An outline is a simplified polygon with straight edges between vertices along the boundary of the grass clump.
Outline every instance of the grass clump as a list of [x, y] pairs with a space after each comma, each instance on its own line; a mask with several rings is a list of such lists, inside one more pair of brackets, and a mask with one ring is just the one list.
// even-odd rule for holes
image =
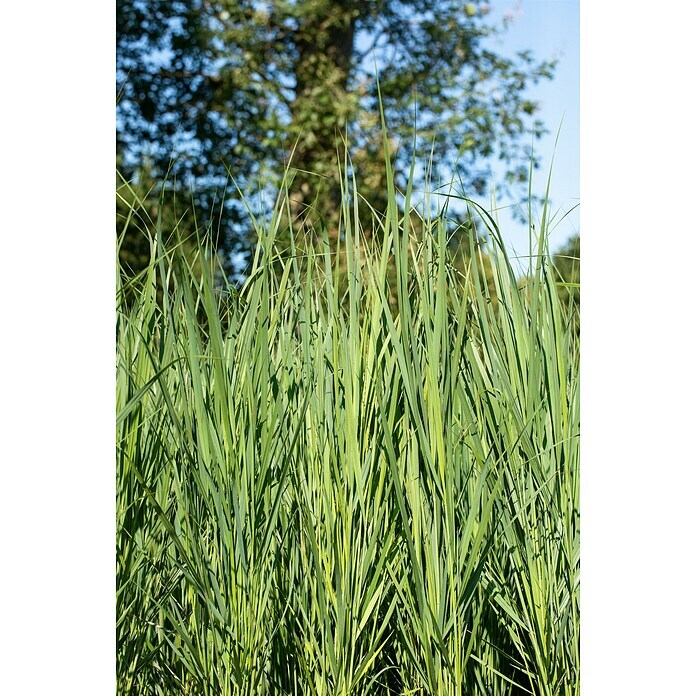
[[117, 636], [119, 693], [128, 694], [430, 694], [577, 694], [579, 661], [578, 338], [573, 315], [559, 299], [542, 223], [531, 271], [521, 289], [492, 217], [469, 201], [468, 225], [474, 220], [486, 247], [472, 244], [466, 262], [453, 266], [449, 242], [453, 229], [445, 204], [438, 212], [413, 204], [411, 186], [399, 203], [390, 174], [389, 206], [367, 242], [360, 227], [360, 196], [347, 194], [351, 182], [345, 174], [341, 227], [333, 242], [324, 228], [310, 230], [320, 244], [310, 244], [287, 215], [287, 197], [281, 195], [269, 221], [254, 220], [260, 245], [243, 287], [221, 286], [214, 255], [201, 243], [194, 255], [165, 240], [161, 224], [152, 223], [151, 262], [138, 277], [120, 280], [117, 337]]

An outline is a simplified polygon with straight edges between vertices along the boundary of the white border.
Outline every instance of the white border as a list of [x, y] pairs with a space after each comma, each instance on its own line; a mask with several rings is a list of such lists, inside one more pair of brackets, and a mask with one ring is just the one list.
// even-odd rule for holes
[[115, 693], [115, 490], [114, 303], [115, 275], [113, 182], [115, 163], [114, 144], [115, 4], [84, 0], [68, 2], [6, 3], [0, 25], [0, 64], [2, 71], [0, 190], [2, 198], [2, 270], [0, 274], [2, 369], [2, 482], [0, 486], [2, 641], [1, 692], [7, 694], [65, 694], [90, 696]]
[[692, 564], [694, 491], [693, 398], [696, 392], [693, 301], [696, 252], [693, 215], [696, 151], [694, 143], [694, 5], [686, 2], [641, 3], [581, 0], [581, 111], [582, 290], [581, 583], [581, 683], [583, 696], [692, 693], [694, 689], [694, 612]]

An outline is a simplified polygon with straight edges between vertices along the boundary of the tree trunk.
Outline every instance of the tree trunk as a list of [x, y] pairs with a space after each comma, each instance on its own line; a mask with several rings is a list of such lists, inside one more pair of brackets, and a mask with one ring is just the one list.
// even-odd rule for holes
[[347, 118], [350, 114], [352, 102], [347, 90], [352, 64], [357, 13], [354, 0], [345, 0], [341, 2], [326, 2], [310, 17], [304, 19], [295, 36], [296, 58], [295, 71], [295, 100], [292, 106], [293, 132], [297, 140], [292, 166], [297, 170], [291, 189], [291, 208], [294, 216], [307, 212], [307, 206], [316, 206], [310, 218], [323, 217], [331, 234], [335, 233], [340, 209], [340, 187], [338, 176], [336, 152], [341, 150], [341, 133], [345, 128]]

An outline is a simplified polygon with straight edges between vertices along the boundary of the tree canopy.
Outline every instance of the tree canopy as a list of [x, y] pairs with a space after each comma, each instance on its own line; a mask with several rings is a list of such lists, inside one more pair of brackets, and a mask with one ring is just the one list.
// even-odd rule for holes
[[[491, 157], [505, 161], [509, 187], [524, 181], [529, 164], [528, 147], [544, 127], [537, 118], [538, 104], [528, 97], [528, 85], [553, 76], [553, 61], [537, 60], [530, 50], [509, 58], [496, 49], [496, 39], [507, 25], [492, 22], [488, 2], [447, 0], [117, 0], [117, 150], [127, 177], [147, 162], [151, 175], [163, 177], [166, 172], [181, 187], [194, 186], [197, 201], [207, 207], [220, 198], [229, 172], [249, 196], [277, 182], [291, 151], [296, 172], [291, 195], [299, 211], [305, 202], [318, 199], [329, 218], [337, 210], [337, 143], [347, 131], [351, 160], [364, 189], [374, 191], [376, 206], [383, 188], [384, 168], [379, 110], [380, 96], [390, 136], [403, 141], [396, 157], [397, 169], [412, 157], [414, 128], [420, 134], [415, 146], [417, 158], [429, 157], [447, 172], [455, 169], [466, 193], [482, 192], [490, 179]], [[237, 224], [244, 216], [238, 203], [230, 201], [225, 217], [229, 224], [221, 244], [227, 252], [247, 249], [252, 241]]]

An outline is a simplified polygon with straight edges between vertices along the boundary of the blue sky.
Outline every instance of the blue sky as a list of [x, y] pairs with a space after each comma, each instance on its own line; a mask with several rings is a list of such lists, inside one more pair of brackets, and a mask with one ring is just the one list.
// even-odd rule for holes
[[[496, 48], [505, 54], [531, 48], [537, 58], [551, 58], [555, 56], [559, 59], [554, 79], [530, 88], [529, 94], [541, 103], [539, 115], [550, 132], [533, 146], [541, 158], [541, 166], [535, 173], [534, 192], [541, 196], [544, 192], [552, 156], [554, 160], [550, 193], [553, 211], [561, 210], [559, 217], [579, 203], [579, 185], [580, 171], [579, 154], [580, 106], [579, 102], [580, 72], [579, 0], [498, 0], [491, 3], [491, 18], [500, 20], [507, 11], [516, 17]], [[502, 209], [498, 214], [503, 237], [519, 253], [525, 253], [528, 246], [528, 227], [512, 218], [510, 210]], [[557, 248], [574, 233], [579, 231], [579, 208], [575, 208], [551, 233], [551, 247]], [[494, 172], [502, 178], [502, 169], [494, 164]], [[554, 144], [560, 127], [560, 134], [554, 156]], [[499, 205], [509, 205], [515, 201], [498, 201]]]

